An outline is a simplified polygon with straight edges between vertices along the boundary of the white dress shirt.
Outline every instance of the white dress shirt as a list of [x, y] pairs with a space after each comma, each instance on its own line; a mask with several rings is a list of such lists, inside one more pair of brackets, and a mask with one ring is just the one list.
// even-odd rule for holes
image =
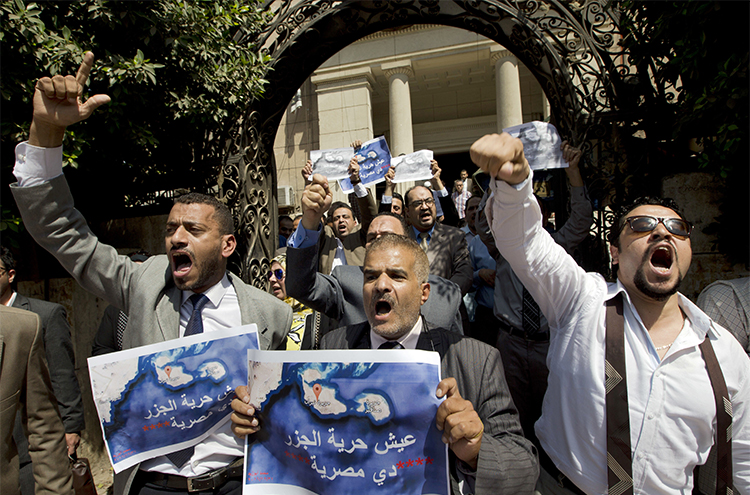
[[559, 470], [587, 494], [607, 493], [605, 382], [605, 302], [619, 293], [623, 294], [625, 326], [625, 345], [634, 489], [635, 494], [691, 494], [694, 466], [705, 463], [714, 440], [716, 418], [713, 392], [699, 345], [708, 334], [722, 369], [733, 407], [733, 473], [736, 493], [750, 494], [750, 429], [747, 425], [747, 405], [750, 398], [750, 361], [734, 337], [707, 317], [697, 306], [680, 294], [679, 305], [686, 317], [682, 330], [662, 361], [626, 291], [620, 283], [607, 284], [600, 274], [585, 273], [542, 227], [540, 210], [532, 193], [531, 176], [516, 188], [501, 181], [491, 181], [493, 195], [486, 209], [497, 247], [534, 298], [549, 321], [551, 338], [547, 363], [550, 371], [542, 416], [534, 427], [542, 445]]

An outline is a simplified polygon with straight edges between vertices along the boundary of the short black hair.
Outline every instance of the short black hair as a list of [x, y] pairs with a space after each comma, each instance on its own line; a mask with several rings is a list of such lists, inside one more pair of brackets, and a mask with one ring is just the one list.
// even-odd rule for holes
[[214, 208], [214, 217], [219, 225], [222, 235], [234, 235], [234, 223], [232, 215], [228, 207], [222, 202], [213, 196], [192, 192], [178, 197], [174, 200], [174, 204], [205, 204]]
[[0, 261], [2, 261], [5, 271], [16, 270], [16, 262], [13, 256], [11, 251], [5, 246], [0, 246]]
[[637, 207], [644, 205], [652, 205], [661, 206], [673, 210], [682, 220], [687, 221], [685, 217], [674, 200], [670, 198], [664, 198], [648, 196], [643, 196], [634, 199], [624, 205], [619, 207], [616, 211], [609, 232], [609, 240], [610, 244], [618, 248], [620, 247], [619, 242], [620, 234], [624, 226], [628, 214]]
[[288, 215], [281, 215], [278, 217], [278, 221], [280, 225], [281, 221], [286, 220], [292, 221], [292, 218]]
[[404, 196], [405, 196], [405, 201], [403, 202], [405, 207], [408, 207], [408, 200], [410, 193], [414, 190], [418, 188], [423, 188], [425, 189], [432, 194], [432, 190], [424, 185], [419, 184], [414, 186], [413, 186], [407, 190]]
[[337, 209], [344, 208], [348, 209], [351, 213], [353, 219], [357, 219], [352, 208], [350, 204], [344, 203], [346, 202], [337, 201], [332, 204], [329, 210], [329, 215], [332, 220], [334, 214]]
[[393, 192], [392, 194], [392, 198], [397, 199], [399, 199], [401, 202], [403, 206], [405, 202], [401, 194], [397, 192]]

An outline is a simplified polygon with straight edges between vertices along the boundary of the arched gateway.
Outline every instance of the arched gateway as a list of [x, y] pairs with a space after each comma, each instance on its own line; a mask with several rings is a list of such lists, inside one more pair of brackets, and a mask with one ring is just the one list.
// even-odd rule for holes
[[[588, 177], [610, 175], [623, 159], [624, 153], [614, 153], [618, 125], [628, 119], [624, 101], [632, 101], [632, 88], [637, 80], [635, 68], [627, 64], [628, 57], [618, 44], [620, 34], [617, 12], [608, 9], [606, 1], [482, 1], [412, 0], [376, 1], [277, 0], [268, 2], [268, 8], [276, 14], [271, 24], [262, 34], [260, 46], [271, 58], [264, 98], [253, 102], [242, 120], [234, 128], [219, 182], [222, 195], [233, 210], [239, 226], [240, 258], [235, 267], [244, 279], [265, 289], [265, 275], [276, 243], [276, 180], [273, 142], [282, 115], [297, 89], [324, 61], [349, 44], [374, 32], [415, 24], [438, 24], [472, 31], [499, 43], [521, 60], [537, 79], [550, 103], [553, 120], [562, 133], [585, 147], [594, 162]], [[604, 221], [600, 216], [595, 225], [597, 237], [602, 242]]]

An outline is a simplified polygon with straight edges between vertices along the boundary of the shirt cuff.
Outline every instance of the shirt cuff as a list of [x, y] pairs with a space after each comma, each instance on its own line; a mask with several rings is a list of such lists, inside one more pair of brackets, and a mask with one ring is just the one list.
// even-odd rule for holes
[[318, 230], [308, 230], [300, 223], [297, 228], [287, 241], [287, 246], [294, 248], [303, 249], [317, 244], [320, 235], [321, 225], [318, 226]]
[[446, 197], [450, 195], [445, 187], [439, 191], [436, 191], [438, 197]]
[[459, 484], [461, 494], [475, 494], [476, 476], [477, 472], [471, 468], [468, 464], [457, 458], [456, 459], [456, 465], [457, 477]]
[[15, 166], [13, 172], [18, 182], [19, 187], [28, 187], [41, 184], [61, 175], [62, 175], [62, 161], [63, 157], [62, 146], [51, 148], [43, 148], [31, 145], [26, 142], [21, 142], [16, 147], [16, 157]]
[[381, 203], [384, 204], [392, 204], [392, 196], [388, 196], [384, 195], [382, 196], [381, 197]]
[[353, 187], [355, 194], [358, 198], [366, 197], [368, 193], [368, 191], [366, 187], [361, 183], [358, 183], [353, 185]]

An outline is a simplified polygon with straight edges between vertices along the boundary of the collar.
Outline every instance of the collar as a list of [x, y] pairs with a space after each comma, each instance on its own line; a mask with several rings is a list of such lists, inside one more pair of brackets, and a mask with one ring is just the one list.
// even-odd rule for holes
[[[213, 308], [217, 308], [228, 290], [231, 286], [227, 273], [225, 273], [221, 280], [216, 284], [202, 293], [207, 296]], [[187, 290], [182, 292], [182, 300], [181, 304], [184, 304], [195, 292]]]
[[[423, 325], [421, 315], [417, 320], [415, 324], [409, 332], [397, 341], [406, 349], [412, 350], [417, 348], [417, 344]], [[379, 335], [372, 330], [370, 326], [370, 335], [371, 349], [378, 349], [379, 346], [388, 340]]]
[[12, 307], [16, 299], [18, 293], [16, 291], [12, 291], [11, 297], [6, 305], [8, 307]]
[[[690, 322], [690, 327], [700, 342], [709, 334], [710, 338], [714, 339], [720, 337], [714, 323], [702, 310], [686, 297], [678, 292], [678, 305]], [[631, 312], [637, 316], [639, 323], [643, 326], [636, 309], [631, 300], [627, 291], [618, 279], [615, 283], [609, 283], [605, 301], [612, 299], [619, 293], [623, 293], [623, 300], [629, 307]]]
[[[437, 223], [437, 219], [432, 227], [427, 231], [426, 231], [428, 235], [428, 240], [430, 240], [433, 235], [435, 227]], [[421, 232], [412, 225], [411, 227], [413, 230], [416, 239], [418, 240], [421, 233]]]

